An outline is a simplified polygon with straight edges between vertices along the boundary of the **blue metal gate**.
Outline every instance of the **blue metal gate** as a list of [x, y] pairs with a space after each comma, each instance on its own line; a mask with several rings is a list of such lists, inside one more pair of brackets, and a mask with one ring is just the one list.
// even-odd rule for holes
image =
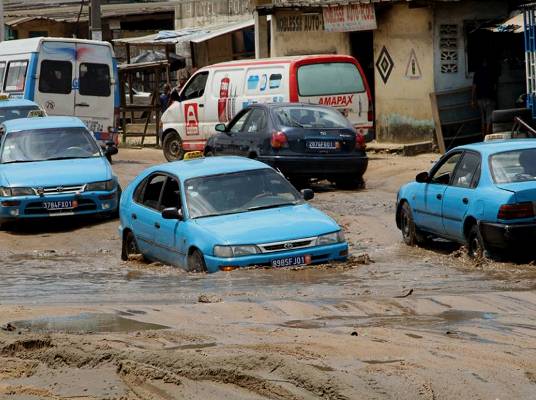
[[536, 6], [528, 6], [523, 9], [524, 19], [525, 54], [526, 68], [527, 94], [527, 108], [531, 109], [533, 118], [536, 118]]

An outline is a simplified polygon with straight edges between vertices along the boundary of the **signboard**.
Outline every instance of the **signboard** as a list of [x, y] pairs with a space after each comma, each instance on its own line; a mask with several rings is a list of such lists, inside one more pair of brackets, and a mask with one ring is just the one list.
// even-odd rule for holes
[[322, 14], [311, 14], [287, 13], [283, 14], [278, 13], [276, 16], [276, 28], [278, 32], [296, 32], [319, 31], [323, 31], [324, 27], [322, 19]]
[[350, 5], [345, 5], [330, 7], [324, 7], [323, 11], [324, 27], [325, 31], [334, 32], [347, 32], [352, 31], [375, 30], [377, 27], [374, 4], [348, 4]]

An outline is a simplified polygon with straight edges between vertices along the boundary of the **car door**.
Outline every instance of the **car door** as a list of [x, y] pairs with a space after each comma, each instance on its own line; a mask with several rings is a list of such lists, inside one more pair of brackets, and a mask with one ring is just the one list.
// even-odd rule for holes
[[244, 125], [249, 116], [253, 109], [245, 109], [238, 114], [229, 124], [227, 127], [227, 132], [223, 134], [219, 135], [216, 141], [216, 155], [236, 155], [237, 153], [235, 142], [238, 140], [236, 136], [241, 132]]
[[187, 150], [193, 150], [197, 144], [203, 144], [205, 139], [213, 133], [213, 124], [211, 134], [207, 131], [208, 125], [205, 120], [205, 95], [209, 71], [204, 71], [193, 76], [188, 82], [184, 89], [181, 91], [180, 98], [181, 111], [184, 119], [182, 123], [184, 132], [183, 141], [187, 145], [189, 141], [191, 145]]
[[479, 153], [466, 151], [463, 155], [454, 173], [451, 183], [445, 190], [442, 209], [443, 221], [446, 235], [455, 239], [460, 240], [464, 240], [463, 228], [464, 220], [471, 203], [474, 199], [474, 194], [480, 178], [481, 164], [481, 158]]
[[450, 182], [455, 169], [462, 155], [462, 152], [457, 152], [446, 155], [431, 171], [427, 182], [420, 184], [424, 187], [416, 194], [415, 203], [415, 224], [422, 229], [435, 233], [443, 235], [445, 233], [442, 218], [442, 207], [444, 194], [447, 187]]
[[[158, 258], [170, 264], [179, 266], [184, 259], [185, 254], [184, 227], [184, 222], [180, 220], [160, 218], [156, 227], [155, 240], [155, 246]], [[176, 177], [168, 176], [166, 180], [158, 208], [160, 212], [167, 208], [176, 208], [181, 211], [182, 206], [179, 181]]]
[[162, 192], [167, 176], [160, 173], [156, 173], [151, 175], [145, 180], [145, 184], [137, 199], [135, 195], [130, 212], [130, 217], [134, 234], [140, 251], [149, 258], [158, 258], [158, 253], [155, 249], [154, 245], [156, 239], [157, 227], [162, 218], [159, 209], [159, 204]]
[[241, 156], [248, 157], [253, 149], [256, 148], [261, 136], [266, 131], [267, 114], [265, 110], [261, 108], [253, 108], [244, 124], [238, 133], [232, 136], [233, 142], [234, 154]]

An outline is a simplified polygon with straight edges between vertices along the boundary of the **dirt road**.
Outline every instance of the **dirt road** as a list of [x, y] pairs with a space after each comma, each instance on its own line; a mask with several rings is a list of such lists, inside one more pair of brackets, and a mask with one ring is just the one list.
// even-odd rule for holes
[[[534, 266], [493, 263], [474, 264], [454, 245], [440, 242], [425, 250], [403, 246], [393, 216], [397, 187], [431, 165], [434, 154], [412, 158], [372, 155], [365, 191], [341, 192], [323, 184], [316, 185], [314, 204], [334, 217], [345, 229], [354, 257], [348, 264], [289, 270], [247, 270], [207, 275], [189, 274], [166, 266], [120, 261], [116, 221], [84, 221], [26, 225], [12, 232], [0, 233], [0, 399], [483, 399], [536, 399], [536, 271]], [[114, 167], [124, 185], [143, 168], [163, 159], [157, 150], [121, 150]]]

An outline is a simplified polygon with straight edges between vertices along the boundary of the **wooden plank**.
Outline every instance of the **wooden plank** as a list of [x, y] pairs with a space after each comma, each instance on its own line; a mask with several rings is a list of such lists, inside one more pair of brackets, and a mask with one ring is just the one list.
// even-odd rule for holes
[[446, 152], [446, 148], [442, 130], [442, 128], [439, 111], [437, 101], [437, 96], [435, 92], [434, 93], [430, 93], [430, 97], [435, 128], [435, 134], [438, 146], [441, 154], [443, 154]]

